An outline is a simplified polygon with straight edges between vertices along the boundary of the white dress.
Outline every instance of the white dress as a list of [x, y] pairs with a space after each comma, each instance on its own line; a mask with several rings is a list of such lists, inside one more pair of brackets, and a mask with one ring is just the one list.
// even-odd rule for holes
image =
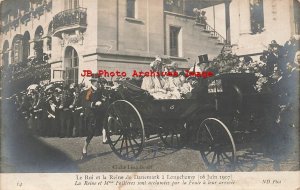
[[143, 80], [141, 87], [142, 89], [146, 90], [156, 99], [169, 99], [169, 97], [167, 93], [166, 92], [166, 83], [164, 79], [160, 77], [144, 77]]

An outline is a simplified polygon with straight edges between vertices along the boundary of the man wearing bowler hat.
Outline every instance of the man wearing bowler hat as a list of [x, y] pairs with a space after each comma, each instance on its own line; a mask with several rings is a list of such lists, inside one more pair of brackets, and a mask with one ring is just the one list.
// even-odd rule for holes
[[[97, 122], [97, 117], [101, 116], [104, 101], [103, 100], [103, 90], [99, 84], [100, 81], [101, 83], [101, 78], [91, 78], [90, 80], [91, 84], [90, 88], [87, 89], [83, 94], [83, 100], [84, 114], [86, 118], [87, 124], [87, 137], [82, 151], [82, 155], [81, 159], [84, 159], [87, 155], [87, 149], [88, 145], [95, 134], [95, 132], [97, 125], [102, 125], [102, 122], [98, 123]], [[103, 143], [106, 143], [106, 139], [103, 135]]]
[[193, 67], [191, 67], [189, 71], [192, 72], [201, 72], [205, 71], [208, 67], [209, 62], [208, 60], [208, 56], [209, 55], [206, 54], [198, 56], [198, 60], [196, 62]]

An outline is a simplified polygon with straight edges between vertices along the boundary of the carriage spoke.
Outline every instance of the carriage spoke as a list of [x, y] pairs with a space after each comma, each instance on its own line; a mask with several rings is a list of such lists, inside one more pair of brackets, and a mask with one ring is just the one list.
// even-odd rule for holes
[[[118, 109], [116, 109], [116, 105], [114, 103], [112, 107], [112, 108], [114, 112], [117, 116], [118, 118], [122, 118], [119, 116], [121, 115]], [[121, 120], [120, 123], [121, 125], [120, 126], [124, 125], [123, 124]]]
[[212, 150], [211, 150], [207, 153], [205, 153], [205, 156], [208, 156], [211, 152], [212, 154]]
[[120, 154], [121, 154], [124, 142], [125, 136], [123, 134], [123, 137], [120, 149]]
[[117, 139], [113, 145], [115, 148], [115, 146], [119, 141], [123, 135], [124, 134], [121, 134], [118, 139]]
[[233, 138], [229, 130], [225, 124], [219, 120], [215, 118], [207, 118], [201, 123], [198, 134], [198, 141], [204, 143], [200, 147], [200, 153], [203, 160], [209, 169], [219, 171], [223, 171], [234, 170], [235, 154], [235, 146]]
[[230, 156], [227, 155], [226, 152], [223, 152], [223, 155], [231, 162], [232, 161], [230, 157]]
[[135, 150], [133, 145], [131, 141], [131, 139], [132, 138], [128, 137], [129, 143], [134, 155], [135, 155]]
[[126, 150], [126, 154], [128, 157], [128, 147], [127, 136], [125, 136], [125, 140]]
[[137, 142], [136, 139], [132, 138], [132, 139], [137, 145], [141, 144]]
[[222, 152], [220, 155], [224, 163], [226, 163], [226, 159], [224, 157]]
[[212, 140], [213, 142], [214, 140], [214, 139], [209, 129], [205, 123], [206, 130], [208, 131], [208, 132]]
[[217, 153], [215, 151], [211, 162], [212, 165], [214, 163], [216, 156]]
[[135, 106], [129, 102], [125, 100], [117, 100], [111, 104], [107, 112], [108, 132], [108, 137], [110, 145], [114, 153], [122, 159], [129, 160], [136, 158], [141, 153], [144, 142], [144, 125], [141, 116]]
[[221, 154], [217, 153], [217, 165], [220, 165], [220, 155]]

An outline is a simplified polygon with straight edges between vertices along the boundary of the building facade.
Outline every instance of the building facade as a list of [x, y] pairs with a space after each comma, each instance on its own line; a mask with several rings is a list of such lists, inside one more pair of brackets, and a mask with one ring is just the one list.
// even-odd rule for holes
[[[268, 45], [272, 40], [276, 40], [280, 44], [284, 44], [292, 36], [299, 36], [300, 32], [300, 1], [296, 0], [233, 0], [229, 1], [218, 2], [212, 6], [203, 7], [202, 10], [206, 11], [207, 21], [210, 24], [215, 26], [215, 30], [222, 35], [226, 36], [233, 48], [234, 53], [239, 55], [248, 54], [255, 54], [267, 49]], [[228, 20], [226, 23], [226, 12], [228, 12]]]
[[[130, 73], [134, 70], [142, 70], [149, 69], [149, 64], [157, 54], [164, 58], [169, 57], [174, 61], [178, 62], [180, 68], [187, 68], [191, 66], [200, 54], [208, 54], [211, 59], [219, 54], [225, 43], [231, 44], [235, 53], [242, 55], [262, 52], [271, 40], [275, 39], [279, 43], [283, 43], [291, 36], [299, 33], [299, 0], [217, 0], [213, 1], [203, 0], [120, 0], [21, 0], [3, 0], [1, 4], [1, 39], [0, 44], [1, 65], [26, 63], [33, 58], [40, 60], [47, 56], [47, 62], [51, 64], [51, 81], [66, 81], [79, 83], [89, 81], [80, 75], [83, 70], [91, 70], [95, 72], [102, 70], [114, 71], [118, 70]], [[206, 11], [207, 22], [205, 26], [195, 22], [194, 7]]]
[[173, 60], [178, 62], [180, 67], [186, 68], [192, 65], [198, 55], [208, 53], [212, 57], [218, 54], [222, 48], [222, 43], [218, 43], [218, 39], [210, 38], [210, 35], [202, 31], [202, 27], [196, 24], [194, 17], [167, 11], [164, 8], [164, 0], [97, 0], [23, 0], [3, 0], [1, 4], [1, 65], [15, 64], [27, 61], [32, 58], [48, 56], [51, 67], [51, 81], [67, 80], [71, 82], [79, 83], [86, 80], [79, 74], [84, 70], [91, 70], [95, 72], [101, 69], [112, 71], [116, 70], [130, 72], [135, 69], [140, 70], [149, 69], [149, 63], [157, 55], [164, 57], [169, 57]]

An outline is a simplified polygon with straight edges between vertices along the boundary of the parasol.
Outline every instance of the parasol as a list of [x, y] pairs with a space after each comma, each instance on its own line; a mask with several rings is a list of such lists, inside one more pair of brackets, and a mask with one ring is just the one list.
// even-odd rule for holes
[[36, 84], [30, 84], [32, 85], [28, 86], [27, 90], [34, 90], [39, 86]]

